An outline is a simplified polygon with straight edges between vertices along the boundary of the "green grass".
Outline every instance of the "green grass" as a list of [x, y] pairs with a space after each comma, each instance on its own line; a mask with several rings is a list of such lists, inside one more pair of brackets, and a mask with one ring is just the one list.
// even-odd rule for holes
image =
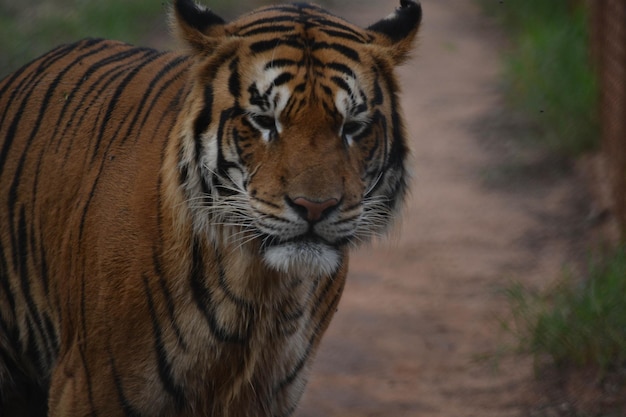
[[580, 283], [570, 278], [564, 278], [552, 289], [543, 293], [532, 292], [518, 283], [508, 290], [508, 296], [512, 306], [513, 320], [510, 328], [515, 334], [523, 351], [531, 353], [538, 362], [547, 357], [557, 366], [594, 367], [603, 373], [625, 369], [626, 360], [626, 244], [602, 261], [594, 262], [587, 279]]
[[591, 65], [588, 47], [588, 27], [585, 7], [574, 5], [575, 1], [561, 0], [542, 0], [506, 1], [480, 0], [487, 11], [496, 16], [510, 35], [512, 47], [504, 56], [503, 75], [507, 98], [513, 107], [524, 113], [539, 133], [535, 139], [558, 153], [574, 156], [597, 146], [599, 134], [597, 104], [597, 82]]

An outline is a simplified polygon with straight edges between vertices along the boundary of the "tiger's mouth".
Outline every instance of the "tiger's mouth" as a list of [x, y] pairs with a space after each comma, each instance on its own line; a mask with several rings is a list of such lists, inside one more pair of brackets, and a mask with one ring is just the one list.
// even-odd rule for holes
[[260, 254], [267, 266], [275, 270], [292, 275], [297, 273], [300, 277], [311, 276], [333, 275], [340, 267], [346, 254], [346, 247], [352, 244], [357, 240], [361, 214], [356, 208], [348, 212], [340, 210], [337, 203], [332, 206], [333, 210], [324, 211], [320, 208], [319, 213], [310, 213], [318, 206], [311, 202], [306, 212], [296, 210], [290, 205], [281, 213], [273, 213], [260, 204], [258, 208], [252, 207], [258, 215], [253, 223], [255, 240], [259, 243]]
[[269, 248], [287, 244], [308, 246], [306, 245], [326, 245], [335, 248], [340, 248], [349, 244], [351, 240], [350, 237], [344, 237], [332, 242], [311, 230], [307, 231], [307, 232], [297, 236], [288, 238], [281, 238], [280, 236], [265, 234], [261, 238], [262, 242], [262, 248], [266, 249]]
[[269, 235], [263, 240], [262, 247], [263, 258], [268, 266], [281, 272], [291, 275], [305, 275], [314, 276], [331, 275], [335, 273], [341, 265], [342, 257], [342, 248], [350, 239], [340, 239], [342, 241], [330, 242], [312, 231], [287, 239], [282, 239], [278, 236]]

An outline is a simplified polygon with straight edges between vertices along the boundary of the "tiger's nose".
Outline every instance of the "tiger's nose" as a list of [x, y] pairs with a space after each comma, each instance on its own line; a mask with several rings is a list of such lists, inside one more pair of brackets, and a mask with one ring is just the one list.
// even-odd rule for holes
[[319, 221], [322, 217], [324, 213], [330, 211], [339, 204], [339, 200], [335, 198], [331, 198], [321, 202], [313, 201], [303, 197], [299, 197], [291, 200], [292, 205], [300, 215], [302, 217], [311, 222]]

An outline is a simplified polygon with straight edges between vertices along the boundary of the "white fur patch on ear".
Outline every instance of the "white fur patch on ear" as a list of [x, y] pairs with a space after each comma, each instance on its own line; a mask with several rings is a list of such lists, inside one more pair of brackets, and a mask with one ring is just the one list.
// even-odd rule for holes
[[281, 272], [291, 275], [320, 276], [326, 276], [334, 274], [339, 268], [341, 264], [341, 257], [339, 252], [335, 249], [324, 244], [320, 244], [309, 242], [294, 242], [270, 247], [264, 250], [264, 259], [268, 266]]

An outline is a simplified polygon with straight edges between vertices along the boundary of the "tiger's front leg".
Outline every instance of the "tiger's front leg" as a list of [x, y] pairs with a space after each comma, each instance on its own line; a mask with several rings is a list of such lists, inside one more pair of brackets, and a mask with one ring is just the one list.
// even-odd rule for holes
[[[97, 389], [97, 393], [94, 392], [92, 371], [88, 368], [85, 360], [85, 356], [78, 345], [76, 345], [59, 359], [53, 371], [51, 378], [48, 405], [49, 410], [47, 414], [51, 417], [73, 416], [80, 417], [94, 416], [97, 411], [94, 400], [94, 395], [100, 395], [104, 385], [99, 385]], [[114, 410], [106, 410], [109, 411], [106, 415], [115, 416]]]
[[149, 415], [136, 408], [125, 395], [114, 363], [107, 359], [107, 355], [101, 353], [89, 352], [85, 346], [77, 342], [65, 353], [60, 356], [51, 376], [48, 406], [48, 417], [91, 417], [95, 416], [118, 417]]

